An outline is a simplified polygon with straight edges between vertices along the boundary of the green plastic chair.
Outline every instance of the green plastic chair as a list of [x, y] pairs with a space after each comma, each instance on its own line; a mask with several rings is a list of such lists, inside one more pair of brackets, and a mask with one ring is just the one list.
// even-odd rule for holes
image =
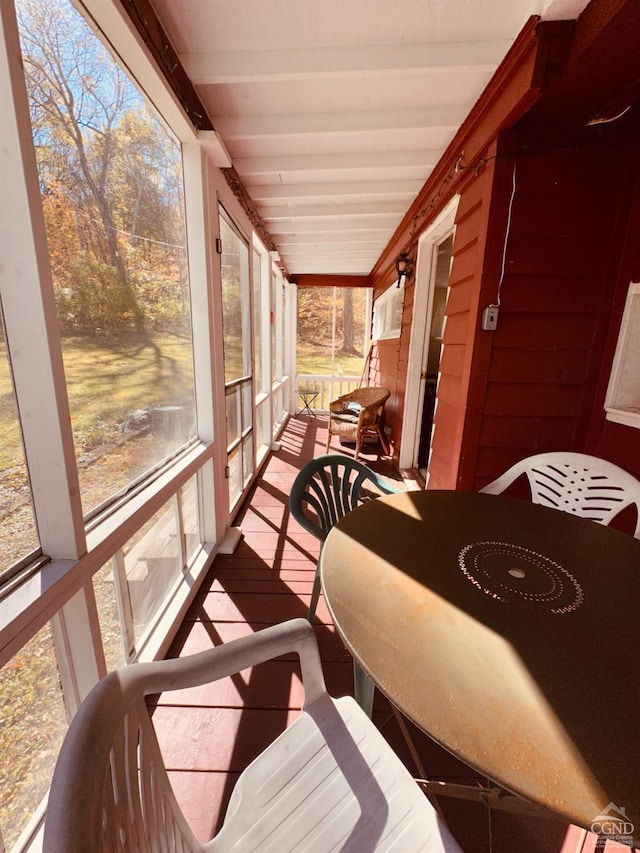
[[[366, 500], [373, 499], [380, 494], [392, 494], [401, 491], [390, 485], [364, 464], [341, 454], [325, 454], [314, 459], [304, 466], [294, 481], [289, 500], [290, 511], [295, 520], [306, 530], [323, 542], [331, 529], [344, 515]], [[354, 689], [356, 701], [371, 717], [373, 703], [374, 685], [354, 660]], [[307, 619], [313, 623], [321, 587], [319, 569], [317, 567]]]

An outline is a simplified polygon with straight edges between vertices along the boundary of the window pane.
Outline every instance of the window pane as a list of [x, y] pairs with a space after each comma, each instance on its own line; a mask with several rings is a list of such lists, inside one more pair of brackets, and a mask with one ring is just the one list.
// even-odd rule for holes
[[221, 210], [220, 221], [220, 231], [223, 252], [221, 258], [224, 341], [225, 379], [227, 383], [251, 374], [251, 340], [249, 279], [248, 248], [244, 240], [239, 236]]
[[31, 495], [23, 450], [19, 421], [13, 389], [13, 385], [3, 326], [0, 324], [0, 492], [0, 580], [4, 569], [27, 555], [39, 546], [33, 511]]
[[260, 462], [266, 453], [271, 444], [271, 438], [269, 432], [269, 401], [264, 401], [256, 410], [256, 434], [258, 446], [258, 461]]
[[181, 490], [182, 513], [185, 541], [185, 549], [187, 561], [187, 565], [191, 564], [192, 559], [199, 549], [201, 544], [201, 540], [199, 524], [197, 479], [197, 475], [189, 480]]
[[107, 669], [109, 671], [118, 668], [126, 663], [123, 635], [123, 631], [120, 619], [112, 564], [110, 560], [93, 576], [93, 585], [98, 610], [101, 634]]
[[368, 290], [364, 288], [299, 287], [297, 291], [297, 333], [296, 372], [303, 375], [352, 376], [360, 378], [363, 368], [363, 359], [366, 354], [368, 326], [367, 298]]
[[243, 449], [244, 472], [244, 481], [243, 485], [246, 486], [249, 482], [253, 473], [253, 433], [249, 433], [243, 441], [242, 445]]
[[240, 436], [241, 422], [239, 410], [240, 398], [240, 388], [237, 386], [226, 391], [226, 413], [227, 435], [227, 448], [236, 442]]
[[126, 583], [130, 599], [136, 647], [138, 647], [146, 630], [151, 627], [154, 620], [182, 572], [178, 539], [177, 513], [173, 498], [128, 544], [125, 550], [125, 563]]
[[282, 380], [285, 375], [285, 353], [286, 331], [285, 294], [284, 287], [282, 281], [278, 280], [277, 285], [277, 318], [278, 328], [276, 345], [278, 362], [277, 367], [277, 378]]
[[[194, 435], [194, 405], [189, 286], [186, 252], [181, 151], [179, 144], [101, 42], [67, 0], [18, 0], [17, 7], [39, 174], [84, 510], [88, 511], [164, 459]], [[171, 432], [154, 428], [154, 414], [168, 407], [177, 412]]]
[[59, 750], [67, 728], [67, 720], [61, 692], [50, 626], [48, 624], [8, 662], [0, 672], [0, 703], [2, 724], [0, 728], [0, 751], [2, 758], [0, 765], [0, 824], [7, 850], [11, 848], [48, 790]]
[[239, 499], [242, 493], [242, 461], [241, 446], [239, 446], [228, 455], [229, 483], [229, 491], [230, 505], [233, 507]]
[[276, 323], [277, 301], [276, 297], [277, 287], [277, 281], [275, 273], [272, 272], [271, 278], [270, 311], [271, 343], [271, 374], [272, 384], [276, 382], [277, 378], [276, 359]]
[[241, 386], [242, 402], [242, 426], [243, 434], [248, 429], [250, 429], [252, 424], [252, 417], [253, 401], [252, 386], [250, 382], [246, 382]]
[[263, 321], [262, 302], [262, 255], [254, 248], [253, 257], [253, 322], [254, 344], [254, 368], [255, 388], [257, 394], [266, 390], [264, 387], [262, 350], [263, 332], [262, 325]]

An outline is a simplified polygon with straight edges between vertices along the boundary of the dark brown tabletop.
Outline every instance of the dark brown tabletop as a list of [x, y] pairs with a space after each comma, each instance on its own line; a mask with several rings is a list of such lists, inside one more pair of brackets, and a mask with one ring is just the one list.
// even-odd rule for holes
[[576, 824], [589, 828], [600, 815], [621, 810], [635, 826], [635, 843], [640, 834], [640, 542], [629, 535], [521, 500], [469, 492], [427, 491], [390, 495], [371, 501], [345, 516], [328, 534], [320, 559], [323, 589], [329, 610], [347, 647], [384, 694], [422, 730], [468, 764], [511, 791], [544, 806]]

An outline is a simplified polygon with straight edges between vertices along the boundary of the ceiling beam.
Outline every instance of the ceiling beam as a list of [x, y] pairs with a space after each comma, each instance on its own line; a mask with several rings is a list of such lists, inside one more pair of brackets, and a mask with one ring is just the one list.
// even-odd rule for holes
[[352, 45], [306, 49], [296, 48], [281, 50], [231, 51], [182, 54], [180, 59], [192, 83], [196, 85], [212, 85], [299, 80], [374, 77], [381, 73], [403, 75], [454, 67], [478, 71], [494, 71], [511, 45], [511, 40], [499, 40], [383, 45]]
[[336, 221], [352, 218], [374, 218], [392, 214], [397, 216], [398, 223], [406, 212], [406, 204], [388, 201], [368, 200], [366, 206], [359, 203], [322, 203], [317, 205], [305, 203], [298, 205], [294, 203], [269, 206], [261, 205], [261, 215], [265, 222], [284, 221], [294, 222], [301, 218], [311, 220], [332, 218]]
[[399, 223], [399, 217], [395, 215], [381, 215], [374, 220], [361, 218], [343, 219], [337, 222], [333, 219], [317, 222], [312, 220], [298, 219], [294, 221], [279, 221], [275, 220], [270, 223], [269, 230], [272, 235], [280, 235], [280, 240], [290, 235], [295, 235], [299, 237], [304, 234], [315, 235], [337, 235], [358, 232], [373, 234], [388, 234], [390, 228], [394, 228]]
[[385, 228], [378, 231], [342, 232], [328, 232], [312, 234], [306, 233], [280, 235], [278, 239], [278, 247], [285, 247], [294, 248], [298, 246], [303, 247], [310, 247], [319, 243], [344, 244], [352, 245], [365, 243], [369, 245], [377, 245], [389, 235]]
[[374, 197], [389, 196], [399, 198], [414, 198], [420, 190], [425, 181], [418, 179], [412, 180], [335, 182], [296, 184], [253, 185], [249, 182], [245, 183], [253, 200], [259, 204], [261, 200], [296, 198], [315, 198], [319, 199], [340, 197], [369, 196]]
[[318, 261], [295, 265], [290, 266], [290, 274], [294, 276], [297, 274], [321, 274], [338, 275], [342, 276], [347, 275], [368, 276], [371, 268], [371, 264], [366, 263], [343, 260], [339, 262], [339, 267], [335, 261], [325, 262], [319, 258]]
[[307, 274], [301, 274], [296, 277], [295, 284], [304, 287], [348, 286], [357, 287], [370, 287], [370, 280], [368, 275], [356, 276], [358, 275], [345, 276], [338, 274], [323, 275]]
[[278, 249], [283, 257], [293, 257], [298, 256], [303, 257], [312, 256], [316, 254], [337, 257], [357, 257], [361, 258], [370, 257], [375, 260], [386, 244], [385, 239], [374, 241], [356, 241], [348, 243], [330, 242], [316, 242], [301, 246], [284, 246], [278, 242]]
[[285, 172], [305, 172], [309, 171], [366, 169], [371, 168], [416, 167], [427, 169], [436, 165], [441, 155], [440, 150], [427, 150], [401, 151], [386, 150], [366, 153], [331, 153], [307, 155], [274, 156], [235, 158], [234, 164], [239, 173], [246, 177], [250, 175], [254, 176]]
[[437, 106], [414, 110], [357, 111], [339, 111], [331, 113], [277, 114], [261, 115], [214, 115], [215, 126], [227, 143], [234, 139], [269, 137], [288, 137], [292, 135], [335, 136], [350, 132], [373, 132], [383, 130], [435, 128], [455, 132], [468, 113], [468, 104], [452, 104], [445, 106]]

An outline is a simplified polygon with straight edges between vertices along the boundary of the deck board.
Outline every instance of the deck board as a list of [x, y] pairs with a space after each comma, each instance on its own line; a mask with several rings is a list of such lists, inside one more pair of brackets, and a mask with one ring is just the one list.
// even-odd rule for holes
[[[217, 556], [172, 645], [169, 657], [192, 654], [284, 620], [306, 615], [320, 544], [291, 518], [288, 508], [288, 492], [297, 473], [313, 456], [325, 452], [326, 418], [320, 418], [292, 417], [280, 439], [281, 449], [271, 455], [233, 524], [242, 528], [242, 538], [234, 554]], [[206, 841], [217, 831], [239, 771], [295, 717], [303, 697], [293, 660], [281, 659], [216, 684], [161, 696], [153, 716], [178, 801], [200, 841]], [[466, 853], [577, 853], [592, 849], [595, 837], [557, 821], [517, 816], [464, 801], [442, 798], [441, 807], [454, 834]], [[321, 595], [315, 626], [329, 692], [336, 696], [352, 692], [352, 661], [334, 628]], [[420, 758], [431, 777], [456, 782], [473, 782], [477, 775], [409, 724]], [[385, 697], [376, 692], [373, 719], [414, 775], [418, 773]], [[377, 448], [369, 445], [361, 458], [381, 475], [400, 481], [400, 476], [389, 460], [377, 457]], [[607, 853], [617, 849], [608, 844]]]

